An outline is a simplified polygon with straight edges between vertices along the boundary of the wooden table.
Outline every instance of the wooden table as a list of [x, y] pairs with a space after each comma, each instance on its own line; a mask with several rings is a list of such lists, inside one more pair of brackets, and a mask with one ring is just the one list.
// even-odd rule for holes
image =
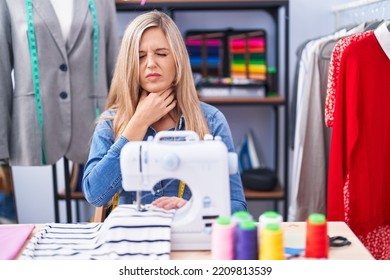
[[[356, 236], [344, 222], [328, 222], [328, 236], [342, 236], [347, 238], [351, 243], [351, 245], [344, 247], [330, 248], [329, 255], [329, 259], [342, 260], [373, 260], [373, 257]], [[306, 228], [306, 222], [283, 222], [282, 226], [284, 230], [284, 246], [291, 248], [305, 248]], [[171, 254], [171, 259], [176, 260], [204, 260], [211, 259], [211, 251], [173, 251]], [[36, 225], [36, 226], [25, 244], [27, 244], [32, 237], [43, 225]]]
[[[328, 222], [328, 236], [342, 236], [347, 238], [352, 244], [348, 246], [335, 248], [335, 247], [330, 248], [329, 255], [329, 259], [340, 260], [374, 260], [374, 258], [357, 237], [344, 222]], [[297, 248], [305, 248], [306, 228], [306, 222], [284, 222], [282, 224], [284, 232], [284, 247]], [[210, 251], [175, 251], [171, 253], [171, 259], [211, 259], [211, 255]]]

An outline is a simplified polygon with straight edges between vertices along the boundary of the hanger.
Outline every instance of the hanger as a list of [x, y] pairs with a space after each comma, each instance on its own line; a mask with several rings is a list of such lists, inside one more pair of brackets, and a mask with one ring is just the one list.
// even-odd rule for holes
[[337, 43], [340, 38], [338, 39], [331, 39], [328, 41], [321, 47], [320, 52], [320, 58], [323, 60], [330, 60], [332, 52], [327, 51], [328, 47], [332, 44], [333, 44], [332, 51], [336, 43]]
[[367, 31], [374, 30], [385, 21], [383, 20], [374, 20], [376, 21], [368, 22], [366, 23], [364, 29], [364, 31]]
[[[360, 24], [356, 25], [357, 24], [352, 24], [348, 26], [344, 27], [347, 29], [347, 35], [339, 37], [339, 38], [330, 40], [323, 45], [320, 51], [320, 58], [324, 60], [330, 60], [332, 52], [331, 51], [330, 53], [328, 48], [332, 43], [334, 48], [336, 42], [340, 40], [353, 34], [355, 34], [359, 32], [363, 32], [371, 30], [373, 30], [378, 26], [379, 26], [381, 22], [377, 21], [372, 21], [374, 22], [364, 22]], [[359, 29], [362, 27], [364, 28], [360, 31], [354, 32], [353, 29]]]

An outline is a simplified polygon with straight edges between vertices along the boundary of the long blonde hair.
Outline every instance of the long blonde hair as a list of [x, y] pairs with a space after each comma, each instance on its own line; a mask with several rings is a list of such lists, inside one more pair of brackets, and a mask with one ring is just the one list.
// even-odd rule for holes
[[176, 110], [177, 116], [184, 115], [185, 125], [186, 130], [192, 130], [198, 133], [201, 139], [210, 131], [202, 111], [195, 87], [193, 79], [191, 67], [187, 50], [181, 34], [173, 20], [164, 13], [157, 10], [145, 13], [135, 18], [127, 27], [124, 34], [115, 69], [107, 102], [106, 109], [113, 109], [117, 111], [114, 117], [114, 123], [113, 127], [115, 138], [119, 137], [125, 127], [135, 112], [139, 99], [139, 46], [142, 34], [147, 29], [151, 27], [159, 27], [164, 33], [170, 46], [176, 64], [175, 97], [177, 101]]

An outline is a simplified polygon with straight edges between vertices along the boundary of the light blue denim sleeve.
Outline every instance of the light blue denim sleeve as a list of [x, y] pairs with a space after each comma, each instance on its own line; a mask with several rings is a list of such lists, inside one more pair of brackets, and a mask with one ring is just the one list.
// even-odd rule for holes
[[122, 180], [120, 168], [120, 152], [123, 147], [128, 141], [127, 139], [121, 136], [115, 141], [112, 128], [112, 121], [100, 121], [97, 125], [94, 132], [91, 144], [88, 161], [85, 166], [82, 183], [82, 189], [85, 197], [88, 202], [97, 207], [105, 205], [109, 202], [116, 192], [122, 190]]
[[[235, 152], [235, 150], [231, 134], [230, 128], [225, 117], [222, 112], [215, 108], [215, 112], [210, 116], [206, 116], [211, 132], [214, 136], [220, 136], [227, 147], [229, 152]], [[243, 210], [247, 210], [247, 204], [245, 198], [240, 174], [237, 172], [234, 174], [230, 175], [230, 184], [231, 206], [231, 210], [232, 214], [237, 211]]]

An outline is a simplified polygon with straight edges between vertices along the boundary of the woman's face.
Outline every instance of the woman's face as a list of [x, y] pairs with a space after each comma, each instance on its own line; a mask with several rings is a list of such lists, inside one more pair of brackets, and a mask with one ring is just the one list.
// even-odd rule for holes
[[139, 50], [139, 58], [140, 64], [139, 81], [142, 88], [148, 92], [161, 92], [172, 86], [176, 73], [175, 61], [167, 40], [162, 30], [156, 27], [146, 29], [141, 38]]

